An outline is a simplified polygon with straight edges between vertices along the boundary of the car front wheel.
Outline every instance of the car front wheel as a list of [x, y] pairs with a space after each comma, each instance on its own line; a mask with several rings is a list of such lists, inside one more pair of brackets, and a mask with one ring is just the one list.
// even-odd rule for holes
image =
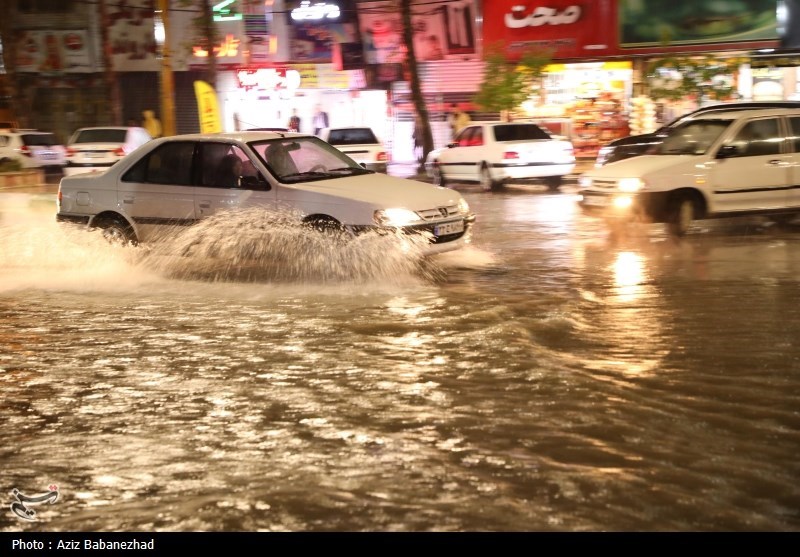
[[432, 176], [434, 185], [442, 187], [446, 187], [446, 181], [439, 162], [435, 161], [432, 167]]
[[491, 191], [497, 187], [497, 182], [493, 180], [490, 170], [489, 166], [485, 163], [481, 166], [480, 173], [480, 185], [484, 191]]
[[563, 180], [562, 176], [551, 176], [545, 178], [544, 181], [549, 191], [558, 191], [562, 184]]
[[671, 201], [667, 221], [668, 229], [671, 234], [678, 237], [684, 236], [688, 231], [692, 224], [698, 217], [699, 210], [696, 202], [690, 195], [682, 194], [677, 196]]

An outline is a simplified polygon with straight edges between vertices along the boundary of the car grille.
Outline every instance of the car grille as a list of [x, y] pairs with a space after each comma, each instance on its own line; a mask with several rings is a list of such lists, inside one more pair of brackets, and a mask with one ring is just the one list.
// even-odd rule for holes
[[618, 187], [618, 180], [614, 179], [593, 179], [591, 188], [597, 190], [608, 192], [617, 191]]
[[449, 206], [439, 207], [426, 210], [419, 210], [415, 212], [426, 221], [430, 221], [439, 220], [450, 216], [459, 214], [459, 209], [457, 205], [453, 205]]

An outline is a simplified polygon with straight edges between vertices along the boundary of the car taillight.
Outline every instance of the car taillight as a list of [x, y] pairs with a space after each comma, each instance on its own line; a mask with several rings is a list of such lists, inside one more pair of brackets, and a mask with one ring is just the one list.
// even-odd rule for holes
[[386, 162], [387, 160], [387, 154], [384, 152], [379, 152], [376, 157], [377, 161], [382, 162]]
[[73, 156], [78, 153], [77, 152], [74, 148], [67, 147], [66, 150], [66, 155], [69, 156]]
[[22, 155], [30, 157], [32, 154], [28, 146], [24, 145], [20, 148], [20, 152]]
[[519, 153], [512, 151], [507, 151], [503, 153], [503, 159], [519, 159]]
[[119, 147], [114, 150], [114, 155], [122, 157], [123, 156], [126, 154], [124, 148], [120, 147]]

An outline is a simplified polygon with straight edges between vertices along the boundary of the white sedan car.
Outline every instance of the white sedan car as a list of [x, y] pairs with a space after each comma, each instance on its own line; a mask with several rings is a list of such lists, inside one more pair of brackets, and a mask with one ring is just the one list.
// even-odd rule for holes
[[151, 137], [145, 129], [140, 127], [113, 127], [100, 127], [80, 128], [73, 133], [67, 145], [66, 167], [63, 174], [68, 175], [105, 170], [146, 142], [150, 141]]
[[314, 136], [292, 133], [244, 131], [236, 133], [178, 135], [152, 140], [102, 173], [90, 173], [64, 177], [59, 186], [57, 220], [101, 229], [110, 240], [134, 244], [152, 241], [180, 225], [190, 225], [213, 215], [240, 208], [261, 207], [283, 212], [312, 229], [334, 232], [352, 236], [372, 230], [400, 232], [424, 239], [423, 255], [455, 250], [469, 242], [474, 215], [459, 192], [425, 183], [393, 177], [368, 170], [329, 144]]
[[552, 190], [558, 189], [565, 176], [573, 172], [576, 164], [572, 142], [553, 137], [545, 130], [531, 122], [478, 122], [463, 128], [448, 146], [429, 153], [425, 164], [427, 173], [437, 185], [444, 186], [447, 181], [458, 181], [479, 182], [486, 191], [495, 189], [507, 181], [536, 179], [541, 180]]
[[325, 128], [319, 132], [319, 137], [337, 148], [367, 169], [385, 173], [387, 169], [387, 151], [370, 127], [348, 126], [350, 127]]

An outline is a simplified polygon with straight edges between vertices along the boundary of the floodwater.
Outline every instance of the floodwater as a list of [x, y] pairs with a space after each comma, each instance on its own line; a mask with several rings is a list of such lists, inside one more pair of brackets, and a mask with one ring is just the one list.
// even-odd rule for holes
[[[0, 492], [8, 494], [0, 515], [0, 531], [19, 531], [800, 531], [800, 228], [777, 229], [759, 221], [704, 225], [682, 240], [672, 240], [655, 225], [609, 236], [602, 224], [577, 212], [573, 194], [512, 187], [498, 194], [462, 189], [478, 217], [472, 247], [421, 262], [414, 248], [392, 238], [368, 238], [347, 245], [310, 237], [274, 216], [242, 212], [183, 232], [157, 249], [117, 249], [85, 231], [55, 225], [52, 196], [0, 193]], [[33, 521], [12, 513], [12, 489], [32, 497], [58, 490], [56, 502], [28, 505]]]

